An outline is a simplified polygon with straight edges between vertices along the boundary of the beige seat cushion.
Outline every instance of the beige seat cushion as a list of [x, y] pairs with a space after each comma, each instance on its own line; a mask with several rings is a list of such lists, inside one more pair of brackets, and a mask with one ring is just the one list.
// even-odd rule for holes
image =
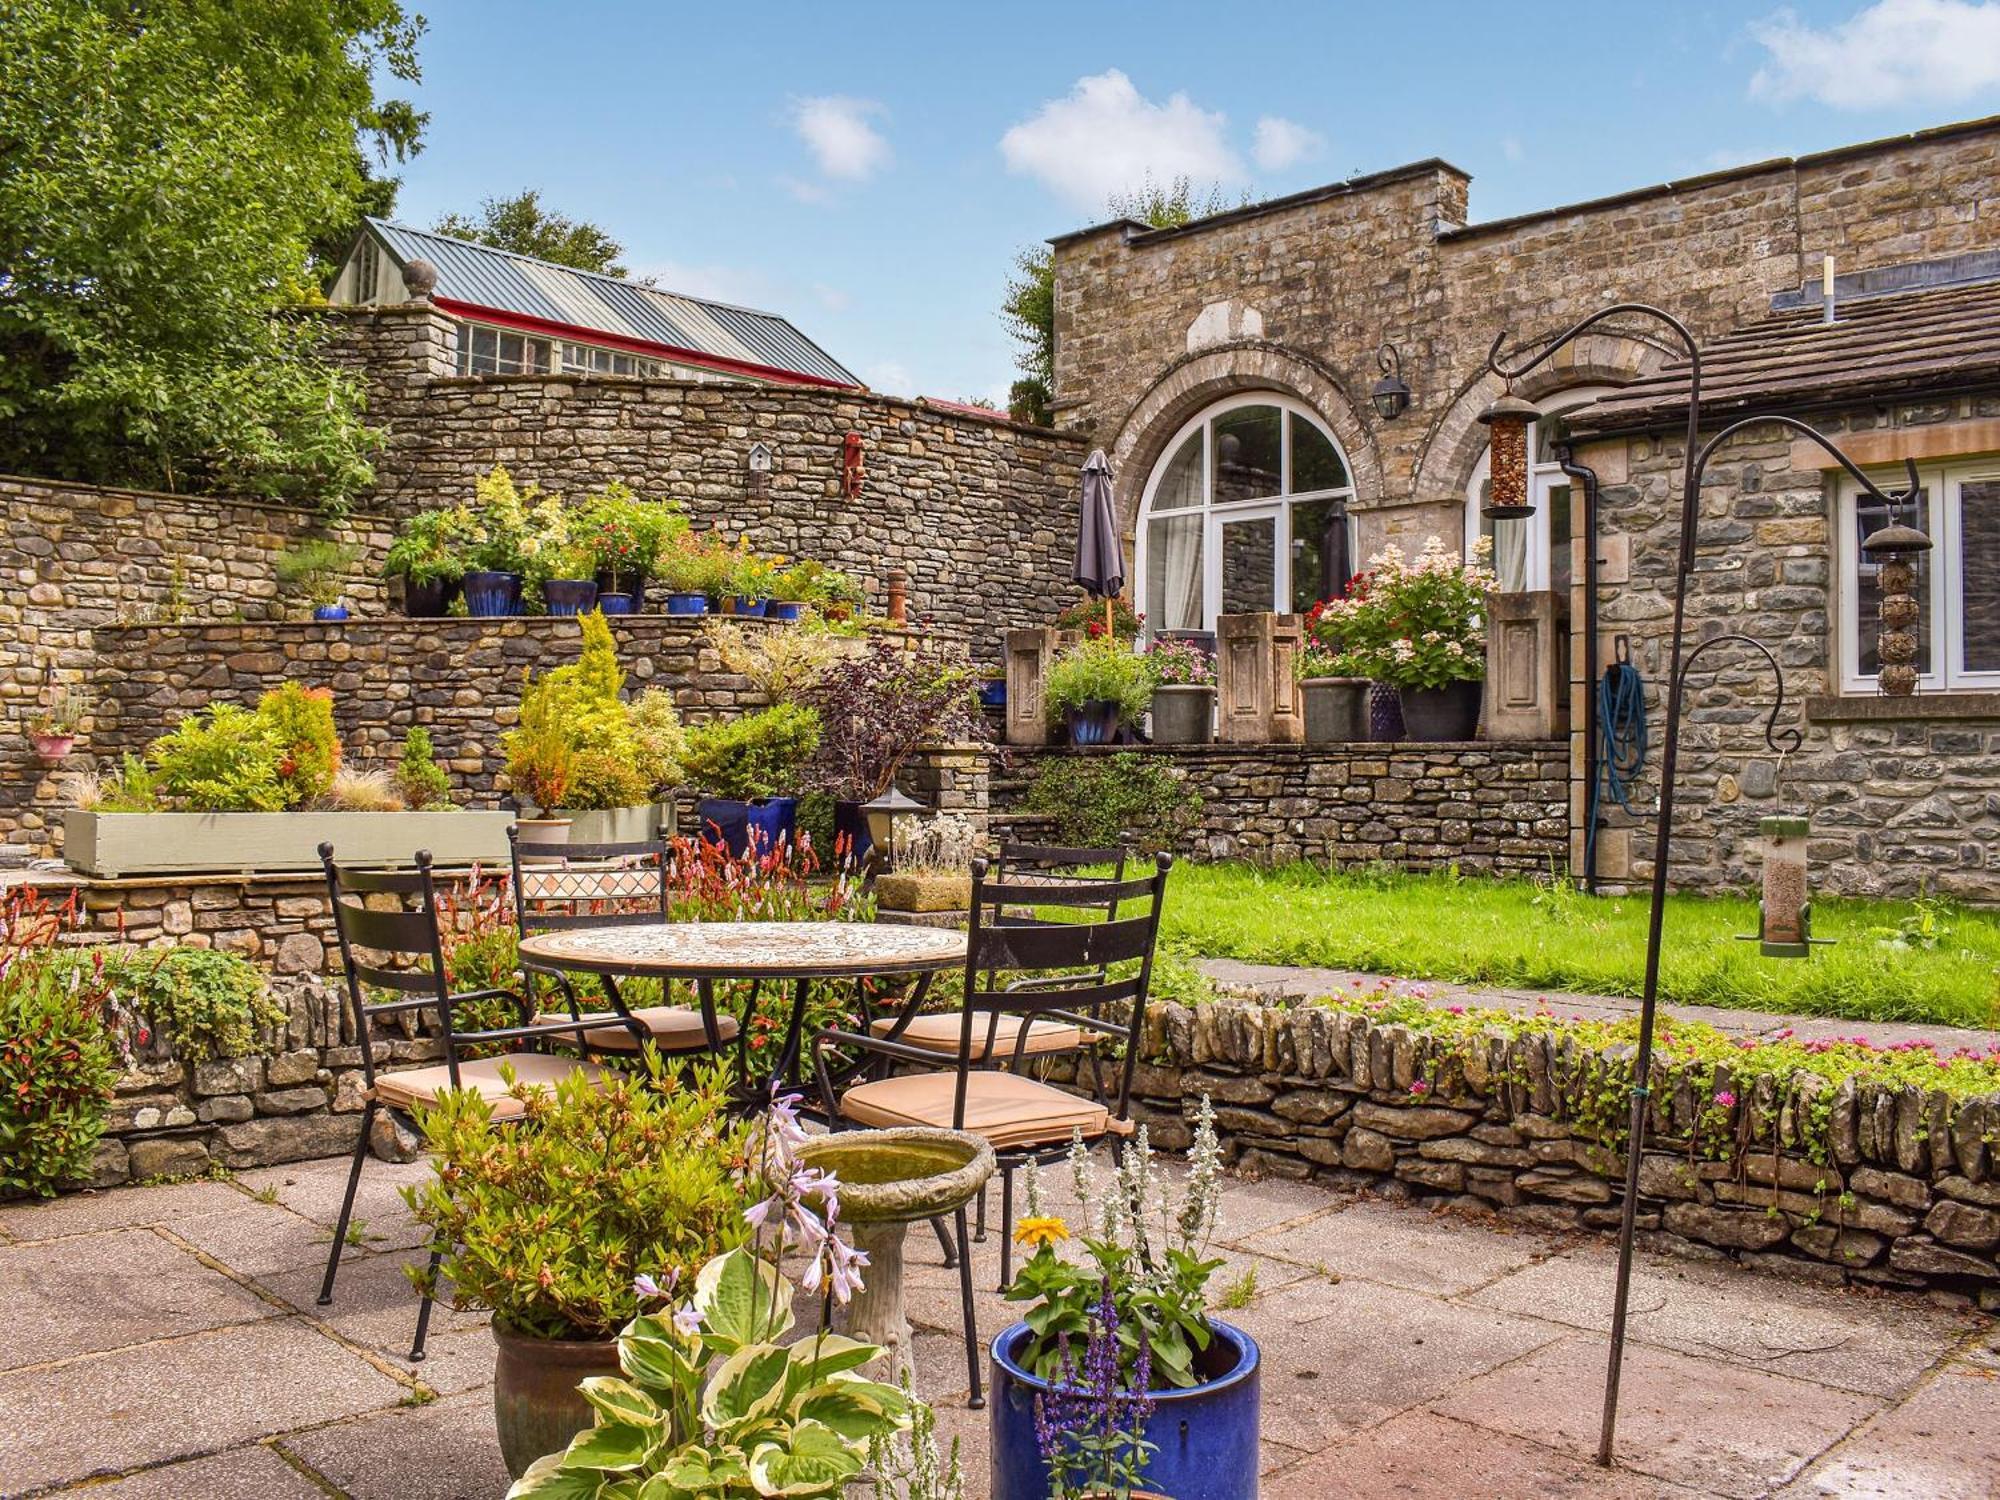
[[[647, 1029], [659, 1050], [666, 1052], [706, 1049], [708, 1042], [700, 1011], [688, 1007], [659, 1006], [635, 1009], [630, 1014]], [[631, 1033], [613, 1012], [585, 1012], [581, 1018], [584, 1023], [600, 1023], [603, 1028], [585, 1032], [586, 1044], [604, 1051], [637, 1051]], [[735, 1040], [739, 1025], [733, 1016], [717, 1013], [717, 1033], [723, 1044]], [[537, 1015], [535, 1024], [555, 1024], [571, 1020], [567, 1012], [552, 1011]]]
[[[606, 1071], [597, 1065], [536, 1053], [519, 1053], [505, 1057], [462, 1061], [459, 1067], [460, 1086], [475, 1089], [489, 1104], [494, 1120], [516, 1119], [526, 1112], [522, 1103], [509, 1095], [509, 1086], [499, 1073], [503, 1062], [511, 1067], [519, 1083], [538, 1088], [552, 1088], [561, 1078], [580, 1070], [596, 1082]], [[377, 1074], [372, 1097], [390, 1108], [407, 1111], [413, 1106], [434, 1106], [440, 1094], [452, 1087], [449, 1070], [443, 1063], [421, 1068]]]
[[[994, 1052], [1003, 1059], [1013, 1057], [1024, 1023], [1028, 1034], [1023, 1055], [1032, 1056], [1069, 1051], [1094, 1044], [1099, 1034], [1069, 1024], [1009, 1015], [999, 1015], [996, 1029], [992, 1015], [980, 1015], [974, 1019], [971, 1058], [985, 1060], [989, 1033], [994, 1039]], [[956, 1058], [961, 1046], [962, 1018], [957, 1012], [917, 1016], [895, 1040], [932, 1052]], [[896, 1018], [890, 1017], [875, 1021], [870, 1030], [885, 1037], [896, 1025]]]
[[[982, 1070], [968, 1073], [964, 1129], [982, 1136], [998, 1149], [1064, 1142], [1079, 1128], [1087, 1139], [1102, 1135], [1110, 1126], [1105, 1106], [1008, 1071]], [[859, 1085], [841, 1097], [842, 1116], [867, 1126], [952, 1126], [957, 1075], [953, 1070], [899, 1076]]]

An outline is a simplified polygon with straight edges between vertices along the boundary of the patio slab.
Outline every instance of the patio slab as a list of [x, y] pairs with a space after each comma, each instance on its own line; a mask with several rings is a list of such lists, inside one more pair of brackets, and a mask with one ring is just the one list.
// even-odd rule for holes
[[325, 1500], [326, 1492], [266, 1445], [253, 1445], [212, 1457], [165, 1465], [123, 1479], [91, 1487], [87, 1492], [91, 1500], [243, 1500]]
[[491, 1394], [483, 1389], [417, 1406], [405, 1406], [281, 1439], [281, 1447], [352, 1500], [460, 1500], [464, 1497], [500, 1497], [510, 1483], [493, 1434]]
[[1366, 1201], [1329, 1210], [1275, 1229], [1241, 1236], [1234, 1241], [1244, 1248], [1325, 1274], [1360, 1277], [1394, 1286], [1446, 1296], [1469, 1293], [1549, 1254], [1549, 1240], [1541, 1235], [1512, 1232], [1410, 1205]]
[[1827, 1497], [1879, 1497], [1883, 1500], [1989, 1500], [2000, 1488], [2000, 1428], [1994, 1421], [1995, 1386], [2000, 1384], [2000, 1375], [1965, 1362], [1946, 1366], [1901, 1405], [1872, 1422], [1837, 1447], [1783, 1494], [1786, 1500]]

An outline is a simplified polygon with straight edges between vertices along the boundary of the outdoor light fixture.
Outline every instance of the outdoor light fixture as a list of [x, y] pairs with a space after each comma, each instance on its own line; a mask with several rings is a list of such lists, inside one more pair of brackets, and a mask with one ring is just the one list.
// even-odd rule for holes
[[899, 821], [910, 817], [928, 815], [932, 809], [908, 796], [892, 785], [889, 790], [860, 808], [872, 846], [884, 867], [888, 864], [894, 845], [894, 828]]
[[1532, 404], [1513, 394], [1511, 388], [1482, 413], [1478, 420], [1490, 428], [1490, 460], [1488, 497], [1481, 514], [1492, 521], [1529, 519], [1535, 513], [1528, 494], [1527, 429], [1541, 415]]
[[1412, 392], [1401, 376], [1399, 352], [1393, 344], [1385, 343], [1378, 348], [1376, 358], [1384, 377], [1372, 387], [1371, 402], [1383, 420], [1393, 420], [1407, 410], [1412, 400]]
[[1807, 879], [1808, 818], [1780, 816], [1760, 819], [1759, 832], [1764, 844], [1759, 943], [1762, 956], [1778, 958], [1804, 958], [1810, 956], [1810, 908]]
[[1878, 582], [1882, 592], [1879, 614], [1877, 685], [1881, 695], [1900, 697], [1913, 696], [1918, 684], [1919, 625], [1920, 607], [1915, 591], [1915, 567], [1918, 556], [1932, 548], [1932, 542], [1920, 529], [1894, 522], [1873, 532], [1861, 544], [1861, 551], [1879, 565]]

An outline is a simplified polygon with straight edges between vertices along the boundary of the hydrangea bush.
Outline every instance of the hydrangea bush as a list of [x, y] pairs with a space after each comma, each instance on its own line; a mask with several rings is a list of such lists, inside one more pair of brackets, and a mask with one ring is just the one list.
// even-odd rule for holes
[[1307, 626], [1311, 639], [1302, 673], [1309, 676], [1335, 675], [1367, 678], [1405, 688], [1436, 688], [1484, 678], [1487, 596], [1497, 588], [1497, 579], [1484, 562], [1485, 540], [1468, 563], [1432, 535], [1413, 564], [1393, 542], [1371, 558], [1369, 570], [1355, 576], [1345, 597], [1321, 602], [1308, 615]]

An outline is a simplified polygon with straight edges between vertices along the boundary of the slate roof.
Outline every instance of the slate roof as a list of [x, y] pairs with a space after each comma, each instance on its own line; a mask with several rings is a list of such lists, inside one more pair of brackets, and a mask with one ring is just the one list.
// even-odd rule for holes
[[783, 316], [654, 288], [372, 218], [367, 225], [400, 266], [422, 257], [438, 269], [434, 299], [574, 328], [583, 337], [596, 333], [653, 346], [664, 355], [692, 355], [694, 362], [717, 361], [803, 377], [812, 382], [859, 387], [864, 383]]
[[[1839, 302], [1834, 324], [1824, 324], [1819, 307], [1777, 313], [1703, 346], [1703, 420], [1705, 427], [1756, 411], [1816, 407], [2000, 383], [2000, 279], [1977, 284], [1911, 291]], [[1684, 421], [1688, 366], [1682, 357], [1570, 416], [1569, 427], [1580, 436], [1644, 430]]]

